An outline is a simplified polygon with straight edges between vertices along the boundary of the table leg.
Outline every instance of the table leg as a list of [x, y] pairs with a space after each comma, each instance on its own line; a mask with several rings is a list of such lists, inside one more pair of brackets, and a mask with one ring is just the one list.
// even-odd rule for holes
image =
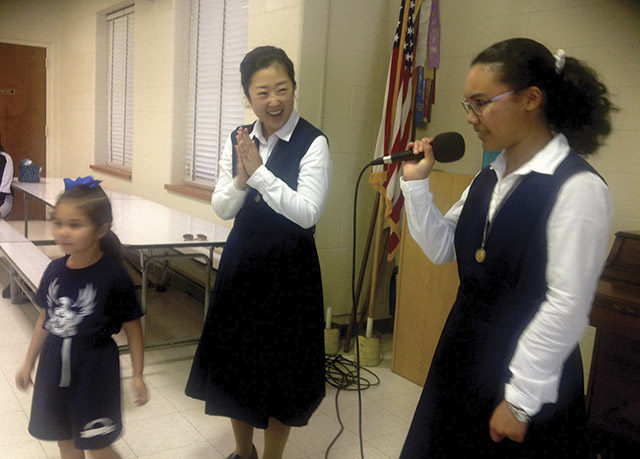
[[207, 314], [210, 303], [211, 280], [212, 268], [213, 254], [214, 248], [210, 246], [209, 251], [209, 257], [206, 261], [207, 265], [206, 270], [205, 291], [204, 298], [204, 312], [205, 320]]
[[27, 239], [28, 237], [28, 216], [29, 212], [28, 207], [28, 195], [25, 191], [24, 196], [24, 235]]
[[[203, 307], [206, 312], [208, 306], [210, 283], [212, 256], [208, 256], [205, 254], [200, 253], [198, 254], [175, 254], [153, 255], [150, 256], [145, 260], [141, 257], [142, 284], [141, 289], [141, 307], [144, 314], [142, 321], [145, 347], [152, 347], [156, 345], [175, 344], [179, 343], [179, 340], [171, 340], [167, 343], [150, 343], [146, 338], [145, 319], [147, 311], [147, 299], [148, 265], [155, 260], [170, 260], [174, 258], [190, 258], [194, 259], [199, 258], [203, 259], [207, 266], [207, 278], [205, 282], [206, 286], [205, 293], [205, 301]], [[193, 342], [192, 338], [181, 342]], [[197, 338], [194, 339], [197, 343]]]
[[141, 321], [142, 328], [143, 332], [143, 343], [146, 344], [147, 343], [146, 324], [147, 302], [147, 264], [144, 260], [144, 256], [140, 250], [141, 274], [142, 274], [141, 285], [141, 307], [143, 314]]
[[18, 297], [20, 293], [20, 289], [18, 285], [16, 280], [17, 274], [13, 268], [11, 268], [10, 271], [10, 294], [11, 304], [15, 304], [19, 303], [18, 298]]

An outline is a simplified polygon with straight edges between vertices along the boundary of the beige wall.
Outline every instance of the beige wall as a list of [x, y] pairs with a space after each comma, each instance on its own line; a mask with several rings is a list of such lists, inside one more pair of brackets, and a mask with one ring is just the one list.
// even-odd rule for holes
[[[334, 316], [347, 315], [351, 308], [351, 271], [353, 231], [353, 203], [356, 180], [363, 167], [372, 159], [381, 113], [392, 42], [398, 13], [393, 2], [386, 0], [328, 0], [328, 18], [325, 63], [317, 66], [316, 74], [324, 71], [324, 88], [322, 92], [324, 101], [320, 126], [329, 137], [333, 166], [333, 179], [327, 207], [318, 227], [318, 243], [322, 266], [326, 306], [332, 306]], [[373, 189], [367, 184], [368, 174], [364, 174], [359, 191], [357, 227], [358, 258], [360, 258], [366, 238], [374, 195]], [[388, 272], [381, 275], [383, 281], [377, 296], [376, 317], [388, 317]], [[305, 32], [304, 43], [317, 41], [317, 34]], [[318, 14], [312, 11], [305, 18], [316, 22]], [[310, 52], [304, 59], [310, 63], [314, 60]]]
[[[317, 237], [325, 284], [326, 306], [332, 306], [336, 315], [349, 313], [350, 304], [352, 220], [354, 183], [360, 170], [371, 159], [379, 122], [390, 49], [400, 2], [387, 0], [250, 0], [248, 48], [270, 43], [284, 48], [296, 65], [298, 83], [297, 106], [300, 112], [329, 136], [334, 172], [328, 205], [318, 226]], [[615, 209], [613, 230], [640, 229], [640, 158], [636, 151], [640, 141], [640, 4], [633, 0], [441, 0], [441, 60], [432, 125], [428, 134], [456, 130], [466, 135], [467, 153], [461, 161], [446, 166], [446, 170], [464, 173], [476, 173], [481, 163], [481, 148], [459, 105], [464, 78], [472, 57], [485, 47], [506, 37], [527, 36], [541, 41], [552, 49], [563, 47], [569, 55], [584, 59], [602, 75], [621, 110], [614, 117], [614, 132], [599, 156], [591, 160], [611, 186]], [[131, 3], [109, 0], [5, 0], [0, 3], [0, 41], [45, 46], [49, 55], [47, 115], [48, 129], [48, 164], [50, 176], [74, 176], [90, 174], [88, 165], [95, 162], [96, 132], [100, 132], [100, 84], [99, 17]], [[183, 173], [184, 119], [186, 111], [186, 0], [139, 0], [136, 4], [133, 180], [128, 181], [98, 174], [110, 187], [134, 193], [213, 221], [219, 221], [207, 203], [164, 191], [164, 184], [179, 181]], [[358, 216], [358, 245], [363, 248], [373, 196], [368, 185], [362, 183]], [[388, 271], [384, 274], [375, 317], [385, 317]]]

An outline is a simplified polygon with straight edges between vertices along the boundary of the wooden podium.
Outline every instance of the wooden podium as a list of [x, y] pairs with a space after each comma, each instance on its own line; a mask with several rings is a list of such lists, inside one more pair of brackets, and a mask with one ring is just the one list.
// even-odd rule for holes
[[[445, 322], [455, 299], [459, 282], [456, 263], [451, 263], [444, 265], [435, 265], [429, 261], [422, 250], [412, 238], [406, 224], [402, 230], [397, 287], [393, 342], [392, 371], [418, 384], [423, 386], [438, 342]], [[434, 202], [443, 214], [458, 200], [466, 187], [471, 183], [473, 176], [433, 171], [430, 177], [430, 187], [434, 195]]]

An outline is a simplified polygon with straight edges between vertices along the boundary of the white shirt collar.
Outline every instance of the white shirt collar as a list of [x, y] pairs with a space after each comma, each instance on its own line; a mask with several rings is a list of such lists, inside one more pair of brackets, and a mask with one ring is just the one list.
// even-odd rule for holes
[[[273, 135], [285, 141], [289, 141], [294, 130], [300, 117], [296, 110], [294, 109], [286, 123], [277, 131]], [[263, 136], [262, 123], [258, 118], [255, 123], [254, 128], [250, 135], [252, 139], [257, 137], [260, 143], [267, 145], [268, 140]]]
[[[551, 140], [526, 163], [513, 173], [519, 175], [525, 175], [531, 172], [535, 172], [543, 174], [552, 175], [560, 164], [569, 154], [570, 147], [565, 136], [560, 133]], [[489, 165], [495, 171], [499, 178], [503, 177], [507, 164], [507, 160], [504, 149], [495, 160]]]

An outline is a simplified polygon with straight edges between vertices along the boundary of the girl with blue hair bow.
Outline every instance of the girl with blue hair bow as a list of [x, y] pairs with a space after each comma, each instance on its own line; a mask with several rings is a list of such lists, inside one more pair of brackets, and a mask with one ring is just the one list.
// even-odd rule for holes
[[143, 336], [141, 324], [142, 311], [135, 295], [133, 284], [120, 261], [120, 241], [111, 230], [112, 210], [109, 200], [98, 181], [89, 176], [75, 180], [65, 179], [65, 191], [58, 197], [53, 217], [55, 241], [66, 255], [51, 262], [43, 275], [35, 300], [41, 311], [23, 364], [16, 374], [16, 385], [24, 391], [32, 384], [31, 375], [36, 359], [40, 356], [34, 387], [29, 430], [34, 437], [42, 440], [57, 441], [62, 459], [91, 458], [120, 458], [112, 445], [122, 431], [119, 354], [112, 336], [124, 328], [130, 350], [133, 370], [132, 380], [137, 406], [148, 402], [147, 388], [143, 380]]

